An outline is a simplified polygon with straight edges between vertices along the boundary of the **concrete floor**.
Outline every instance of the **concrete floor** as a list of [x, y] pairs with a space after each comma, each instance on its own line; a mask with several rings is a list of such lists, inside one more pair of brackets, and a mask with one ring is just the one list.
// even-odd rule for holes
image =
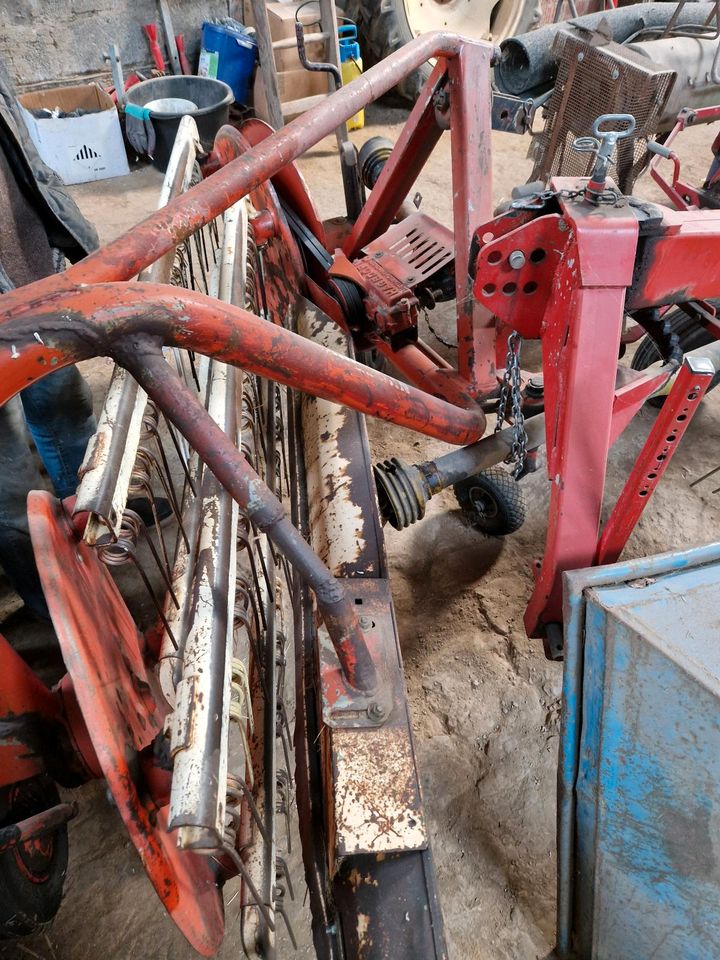
[[[555, 896], [555, 788], [561, 666], [546, 662], [539, 642], [526, 639], [521, 618], [531, 590], [531, 562], [542, 554], [548, 499], [548, 480], [543, 469], [523, 481], [528, 504], [528, 520], [518, 533], [504, 540], [482, 538], [463, 523], [450, 492], [432, 499], [425, 521], [404, 531], [385, 530], [425, 798], [451, 957], [455, 960], [536, 960], [547, 956], [553, 943]], [[91, 784], [76, 792], [82, 811], [70, 828], [70, 860], [65, 900], [54, 923], [43, 936], [0, 948], [0, 957], [10, 960], [185, 960], [194, 955], [174, 928], [151, 889], [101, 784]], [[704, 543], [718, 526], [720, 503], [706, 483], [690, 489], [689, 483], [716, 463], [720, 424], [720, 395], [706, 399], [628, 546], [625, 556], [637, 556]], [[143, 217], [154, 205], [161, 176], [145, 166], [127, 178], [74, 188], [73, 194], [107, 241]], [[301, 168], [324, 217], [341, 213], [342, 197], [333, 140], [326, 140], [302, 160]], [[444, 137], [421, 177], [422, 210], [450, 226], [449, 138]], [[528, 178], [527, 140], [493, 133], [494, 201]], [[375, 458], [396, 455], [411, 463], [441, 452], [445, 447], [396, 428], [370, 423], [370, 434]], [[607, 503], [612, 505], [656, 412], [644, 409], [611, 451]], [[680, 144], [690, 182], [702, 180], [715, 130], [695, 128]], [[403, 111], [369, 111], [366, 129], [354, 135], [358, 142], [375, 133], [397, 137]], [[453, 339], [451, 305], [444, 305], [432, 319], [433, 327], [450, 343]], [[238, 957], [239, 949], [231, 907], [228, 936], [219, 957]], [[428, 334], [428, 339], [441, 353], [454, 354]]]

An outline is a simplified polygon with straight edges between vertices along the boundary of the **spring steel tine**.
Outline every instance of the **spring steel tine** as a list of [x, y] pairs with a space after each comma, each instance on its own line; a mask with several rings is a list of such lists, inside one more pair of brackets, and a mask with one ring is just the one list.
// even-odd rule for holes
[[[693, 487], [700, 483], [709, 478], [719, 471], [720, 471], [720, 464], [706, 473], [689, 484], [690, 487]], [[712, 493], [718, 492], [717, 490], [713, 490]]]
[[227, 791], [227, 795], [239, 802], [247, 801], [248, 807], [255, 822], [265, 843], [269, 843], [269, 837], [259, 813], [253, 797], [249, 787], [245, 780], [235, 776], [229, 775], [227, 779], [229, 785], [232, 781], [239, 786], [228, 786]]
[[135, 468], [132, 473], [129, 489], [129, 494], [145, 498], [150, 505], [158, 541], [162, 555], [165, 570], [167, 574], [167, 583], [171, 583], [171, 564], [156, 508], [153, 486], [150, 479], [149, 460], [145, 455], [139, 446]]
[[288, 771], [280, 768], [276, 771], [276, 792], [281, 801], [278, 805], [277, 811], [284, 815], [285, 819], [288, 854], [292, 854], [292, 846], [290, 812], [291, 807], [290, 800], [290, 792], [291, 778]]
[[233, 690], [238, 692], [243, 698], [249, 714], [248, 718], [251, 732], [254, 730], [254, 721], [252, 715], [250, 686], [246, 666], [240, 659], [233, 658], [231, 664], [232, 686]]
[[223, 842], [220, 850], [228, 856], [236, 867], [244, 882], [249, 890], [254, 901], [253, 905], [258, 909], [269, 929], [273, 932], [275, 931], [275, 924], [266, 905], [262, 902], [257, 890], [241, 858], [233, 846]]
[[277, 854], [276, 859], [276, 868], [278, 873], [284, 878], [288, 888], [288, 892], [292, 900], [294, 900], [295, 896], [290, 873], [285, 859], [281, 856]]
[[129, 561], [133, 564], [141, 578], [161, 620], [175, 650], [178, 650], [178, 643], [168, 622], [161, 604], [142, 565], [136, 555], [136, 547], [135, 540], [123, 535], [123, 531], [127, 532], [126, 517], [132, 511], [126, 511], [124, 517], [120, 535], [115, 542], [104, 544], [98, 542], [98, 552], [101, 559], [107, 566], [117, 566]]
[[250, 787], [254, 788], [255, 784], [254, 775], [251, 764], [248, 759], [252, 756], [246, 730], [246, 726], [248, 718], [242, 711], [236, 700], [229, 705], [229, 719], [236, 722], [242, 738], [245, 756], [248, 760], [247, 768], [250, 781]]
[[[155, 469], [162, 482], [169, 499], [177, 516], [181, 513], [174, 486], [172, 482], [172, 474], [162, 440], [159, 433], [159, 418], [144, 417], [143, 425], [147, 432], [146, 437], [141, 439], [141, 445], [138, 449], [138, 454], [142, 448], [145, 456], [155, 460]], [[163, 475], [156, 460], [144, 444], [142, 440], [154, 439], [163, 466], [166, 482], [161, 480]], [[182, 464], [185, 459], [178, 452]]]
[[297, 943], [292, 926], [287, 915], [282, 902], [282, 888], [280, 888], [280, 894], [277, 898], [275, 908], [276, 913], [279, 913], [285, 922], [286, 928], [294, 950], [297, 950]]

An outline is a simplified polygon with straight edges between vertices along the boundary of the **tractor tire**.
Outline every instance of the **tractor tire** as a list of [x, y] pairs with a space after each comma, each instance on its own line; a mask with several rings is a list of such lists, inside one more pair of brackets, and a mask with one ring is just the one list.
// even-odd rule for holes
[[470, 526], [490, 536], [504, 536], [517, 531], [525, 521], [525, 506], [522, 491], [518, 483], [502, 468], [494, 467], [454, 484], [453, 489], [464, 518]]
[[[54, 831], [28, 843], [10, 848], [0, 855], [0, 941], [29, 935], [39, 930], [54, 917], [60, 905], [68, 859], [67, 827], [63, 824]], [[0, 827], [12, 824], [48, 809], [60, 802], [56, 787], [49, 777], [42, 775], [9, 786], [0, 790]]]
[[[365, 66], [373, 65], [420, 34], [438, 30], [450, 31], [474, 39], [487, 39], [498, 43], [510, 36], [527, 32], [539, 24], [541, 17], [541, 0], [347, 0], [344, 15], [356, 23], [361, 41], [361, 50]], [[414, 103], [430, 71], [428, 64], [401, 80], [395, 91], [403, 98]]]
[[[670, 326], [671, 332], [677, 336], [680, 349], [685, 353], [706, 345], [712, 342], [715, 338], [682, 310], [674, 310], [667, 315], [667, 320]], [[646, 369], [656, 363], [661, 363], [662, 357], [655, 341], [647, 334], [641, 341], [631, 361], [631, 368], [638, 371]], [[648, 401], [649, 405], [658, 408], [662, 407], [666, 396], [651, 397]], [[711, 381], [708, 392], [716, 387], [720, 381], [720, 372]], [[720, 312], [720, 300], [712, 300], [713, 306]]]

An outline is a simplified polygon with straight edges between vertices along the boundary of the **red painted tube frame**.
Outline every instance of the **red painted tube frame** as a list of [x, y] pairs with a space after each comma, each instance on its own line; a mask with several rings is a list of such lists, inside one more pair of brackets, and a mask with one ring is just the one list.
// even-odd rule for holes
[[[490, 68], [496, 51], [490, 44], [466, 40], [450, 33], [438, 32], [418, 37], [325, 101], [230, 162], [187, 193], [179, 197], [122, 236], [68, 270], [65, 275], [40, 281], [32, 288], [39, 293], [55, 292], [66, 286], [131, 279], [259, 185], [268, 180], [330, 133], [341, 123], [391, 89], [398, 81], [433, 57], [439, 62], [432, 76], [436, 79], [443, 66], [447, 68], [453, 161], [453, 207], [458, 277], [465, 278], [471, 234], [476, 222], [489, 218], [491, 196], [489, 143], [490, 119]], [[364, 236], [370, 237], [368, 217], [377, 226], [387, 211], [397, 209], [397, 197], [405, 197], [440, 134], [435, 129], [434, 105], [428, 91], [425, 108], [413, 113], [389, 166], [395, 170], [390, 182], [376, 185], [363, 212]], [[459, 380], [468, 383], [468, 393], [476, 396], [495, 387], [493, 355], [494, 327], [490, 315], [470, 303], [464, 287], [459, 292]], [[6, 293], [3, 298], [8, 309], [27, 298], [27, 291]], [[406, 139], [414, 150], [401, 149]]]
[[[116, 356], [116, 347], [130, 334], [144, 333], [158, 337], [164, 344], [195, 350], [292, 387], [450, 443], [464, 444], [478, 440], [485, 430], [485, 417], [479, 407], [474, 410], [462, 409], [340, 355], [238, 307], [219, 302], [196, 292], [158, 284], [113, 283], [61, 289], [51, 296], [32, 297], [37, 284], [24, 288], [26, 302], [0, 313], [0, 404], [21, 389], [60, 367], [96, 355]], [[0, 305], [6, 306], [5, 294]]]
[[[58, 291], [63, 285], [95, 283], [116, 280], [128, 280], [172, 250], [193, 233], [220, 215], [230, 206], [336, 130], [337, 126], [393, 88], [400, 80], [432, 58], [443, 57], [452, 60], [460, 55], [461, 50], [471, 47], [494, 51], [487, 43], [468, 41], [452, 33], [436, 32], [420, 36], [304, 114], [147, 218], [122, 236], [68, 269], [64, 275], [47, 278], [32, 286], [39, 291]], [[27, 302], [27, 288], [2, 295], [8, 306]]]

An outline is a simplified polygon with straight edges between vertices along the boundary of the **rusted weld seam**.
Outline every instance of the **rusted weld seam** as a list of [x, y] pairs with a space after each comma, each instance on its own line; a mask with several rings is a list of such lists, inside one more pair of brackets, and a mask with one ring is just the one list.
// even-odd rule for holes
[[337, 654], [345, 679], [355, 689], [368, 694], [377, 687], [377, 674], [353, 605], [342, 587], [288, 519], [282, 505], [223, 431], [214, 422], [195, 395], [173, 373], [162, 354], [160, 340], [139, 335], [127, 338], [116, 346], [115, 357], [133, 375], [150, 397], [193, 446], [201, 458], [257, 527], [265, 533], [315, 593], [319, 609]]

